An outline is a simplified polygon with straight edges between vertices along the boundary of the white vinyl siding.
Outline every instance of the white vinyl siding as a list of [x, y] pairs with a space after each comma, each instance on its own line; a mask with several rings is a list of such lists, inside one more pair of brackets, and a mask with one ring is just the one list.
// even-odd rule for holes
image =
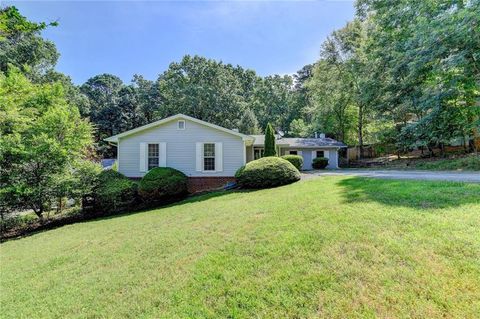
[[333, 169], [338, 168], [338, 149], [334, 148], [318, 148], [320, 149], [312, 148], [305, 148], [297, 149], [299, 148], [292, 149], [286, 148], [282, 148], [281, 155], [290, 154], [290, 151], [296, 151], [299, 156], [301, 153], [304, 161], [302, 168], [304, 170], [312, 170], [312, 165], [313, 159], [317, 157], [317, 151], [323, 151], [325, 157], [329, 159], [329, 163], [327, 167], [329, 169]]
[[[146, 145], [152, 143], [160, 144], [160, 167], [164, 162], [166, 166], [180, 170], [188, 176], [234, 176], [237, 169], [244, 165], [244, 142], [240, 136], [236, 136], [186, 119], [185, 130], [177, 130], [177, 120], [170, 121], [159, 126], [124, 137], [119, 140], [118, 144], [121, 149], [121, 156], [119, 159], [120, 172], [129, 177], [142, 177], [146, 171], [147, 152]], [[215, 143], [215, 171], [203, 171], [201, 151], [203, 143]], [[145, 151], [143, 152], [144, 170], [141, 169], [141, 144], [144, 144]], [[162, 152], [162, 143], [165, 143], [165, 152]], [[165, 161], [162, 160], [162, 154], [165, 154]]]

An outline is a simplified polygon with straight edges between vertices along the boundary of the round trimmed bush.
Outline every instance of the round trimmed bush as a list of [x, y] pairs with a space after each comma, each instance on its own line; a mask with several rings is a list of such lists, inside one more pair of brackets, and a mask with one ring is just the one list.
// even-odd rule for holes
[[313, 159], [312, 166], [315, 169], [325, 169], [328, 165], [329, 159], [324, 157], [318, 157]]
[[187, 194], [187, 176], [183, 173], [175, 169], [167, 167], [157, 167], [152, 169], [143, 177], [139, 183], [139, 195], [146, 201], [156, 202], [166, 200], [170, 201], [182, 197]]
[[104, 170], [99, 174], [97, 186], [94, 191], [94, 197], [95, 209], [104, 213], [125, 211], [134, 207], [137, 202], [137, 184], [122, 174], [112, 170]]
[[288, 161], [294, 165], [300, 171], [303, 165], [303, 157], [299, 155], [285, 155], [280, 157]]
[[289, 184], [300, 180], [300, 173], [293, 164], [286, 160], [278, 157], [265, 157], [249, 162], [238, 170], [235, 175], [240, 186], [246, 188], [251, 188], [256, 189], [274, 187]]

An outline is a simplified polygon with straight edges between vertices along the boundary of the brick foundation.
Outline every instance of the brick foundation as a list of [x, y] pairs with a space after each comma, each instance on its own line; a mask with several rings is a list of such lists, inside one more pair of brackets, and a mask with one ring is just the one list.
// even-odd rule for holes
[[194, 193], [222, 188], [229, 182], [235, 182], [235, 177], [188, 177], [188, 190], [190, 193]]

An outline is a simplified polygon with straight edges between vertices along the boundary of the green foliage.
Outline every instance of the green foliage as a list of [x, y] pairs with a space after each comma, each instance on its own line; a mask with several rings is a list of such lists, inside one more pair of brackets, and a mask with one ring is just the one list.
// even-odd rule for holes
[[257, 119], [254, 112], [250, 109], [246, 109], [242, 117], [239, 122], [238, 126], [239, 132], [243, 133], [244, 134], [253, 134], [253, 135], [262, 133], [261, 132]]
[[147, 203], [150, 202], [169, 201], [183, 197], [187, 194], [187, 183], [188, 179], [185, 174], [175, 169], [167, 167], [157, 167], [152, 169], [143, 177], [139, 183], [139, 194]]
[[75, 162], [73, 170], [74, 181], [71, 194], [72, 198], [80, 200], [86, 196], [92, 195], [94, 190], [99, 184], [99, 178], [103, 170], [100, 164], [91, 161], [85, 160], [79, 160]]
[[325, 169], [328, 165], [329, 159], [324, 157], [317, 157], [313, 159], [312, 163], [312, 167], [315, 169]]
[[133, 209], [137, 203], [138, 198], [137, 194], [138, 184], [132, 181], [122, 174], [112, 170], [103, 170], [98, 178], [98, 185], [94, 190], [95, 209], [99, 212], [104, 213], [121, 212], [129, 209]]
[[290, 124], [289, 135], [293, 136], [294, 137], [308, 137], [310, 134], [310, 127], [305, 123], [303, 119], [294, 119]]
[[356, 144], [358, 136], [357, 132], [358, 124], [358, 108], [350, 102], [352, 100], [351, 81], [348, 81], [348, 77], [342, 69], [326, 60], [320, 60], [315, 66], [313, 70], [313, 76], [307, 83], [308, 92], [311, 94], [314, 113], [312, 114], [313, 122], [311, 125], [318, 131], [325, 132], [339, 140], [349, 144]]
[[[366, 45], [373, 84], [371, 97], [367, 102], [376, 105], [376, 110], [380, 116], [388, 118], [397, 125], [403, 124], [396, 138], [400, 150], [421, 145], [430, 147], [441, 146], [454, 137], [470, 136], [478, 138], [479, 99], [478, 82], [480, 71], [478, 60], [480, 45], [480, 38], [472, 35], [472, 26], [480, 24], [480, 1], [418, 1], [408, 0], [385, 5], [384, 1], [359, 1], [358, 5], [361, 18], [369, 25]], [[382, 68], [373, 67], [382, 64]]]
[[9, 65], [21, 70], [23, 73], [28, 74], [30, 79], [36, 80], [47, 71], [52, 69], [56, 63], [59, 55], [53, 42], [43, 39], [40, 35], [41, 31], [45, 30], [48, 26], [57, 26], [56, 22], [47, 24], [43, 22], [39, 23], [28, 21], [25, 17], [21, 15], [16, 7], [10, 6], [11, 7], [0, 8], [0, 71], [5, 73], [9, 70]]
[[265, 130], [265, 145], [264, 156], [267, 157], [271, 156], [275, 156], [277, 155], [276, 148], [276, 141], [275, 132], [270, 123], [268, 123]]
[[305, 106], [299, 92], [294, 89], [292, 77], [287, 75], [281, 76], [277, 74], [272, 76], [268, 76], [258, 81], [255, 86], [254, 97], [251, 103], [253, 109], [256, 114], [261, 127], [266, 127], [268, 123], [272, 123], [276, 127], [284, 131], [288, 131], [289, 125], [292, 120], [301, 116], [301, 109]]
[[301, 170], [303, 165], [303, 157], [299, 155], [283, 155], [285, 156], [281, 156], [281, 158], [286, 160], [293, 164], [298, 170]]
[[81, 92], [89, 99], [89, 109], [87, 114], [91, 120], [97, 127], [96, 134], [96, 139], [98, 142], [98, 146], [97, 150], [105, 157], [110, 157], [115, 155], [110, 145], [102, 139], [122, 132], [131, 128], [127, 123], [129, 117], [128, 112], [128, 108], [122, 108], [120, 104], [120, 95], [123, 88], [123, 82], [116, 76], [108, 74], [102, 74], [91, 78], [80, 87]]
[[263, 157], [263, 158], [249, 162], [243, 167], [239, 169], [235, 175], [240, 186], [244, 188], [252, 188], [254, 189], [274, 187], [289, 184], [300, 180], [300, 174], [293, 164], [286, 160], [278, 157]]
[[38, 221], [38, 219], [36, 215], [32, 213], [24, 215], [15, 215], [0, 219], [0, 230], [8, 230], [16, 228], [23, 228], [34, 222]]
[[10, 195], [15, 194], [14, 198], [17, 202], [10, 205], [27, 209], [33, 209], [38, 216], [42, 217], [43, 213], [60, 194], [67, 194], [71, 180], [72, 163], [86, 154], [88, 147], [92, 145], [92, 126], [85, 120], [81, 118], [78, 109], [66, 101], [61, 84], [33, 84], [15, 68], [11, 68], [6, 75], [0, 75], [0, 163], [2, 190], [4, 185]]
[[472, 155], [464, 157], [453, 159], [444, 159], [419, 163], [415, 165], [415, 168], [421, 169], [436, 170], [453, 170], [480, 171], [480, 156], [473, 154]]
[[[171, 63], [168, 69], [159, 78], [156, 84], [162, 96], [162, 107], [156, 110], [156, 114], [159, 118], [178, 113], [183, 113], [228, 128], [235, 128], [243, 115], [246, 107], [244, 79], [245, 72], [241, 67], [237, 67], [201, 57], [185, 55], [180, 62]], [[252, 79], [246, 76], [245, 81], [255, 80], [254, 74]]]

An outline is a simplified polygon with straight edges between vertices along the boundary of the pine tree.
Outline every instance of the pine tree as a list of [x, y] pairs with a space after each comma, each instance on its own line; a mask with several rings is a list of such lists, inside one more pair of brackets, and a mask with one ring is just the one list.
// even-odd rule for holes
[[270, 123], [268, 123], [266, 128], [265, 131], [265, 146], [264, 155], [265, 157], [270, 156], [276, 156], [275, 134], [275, 133]]

